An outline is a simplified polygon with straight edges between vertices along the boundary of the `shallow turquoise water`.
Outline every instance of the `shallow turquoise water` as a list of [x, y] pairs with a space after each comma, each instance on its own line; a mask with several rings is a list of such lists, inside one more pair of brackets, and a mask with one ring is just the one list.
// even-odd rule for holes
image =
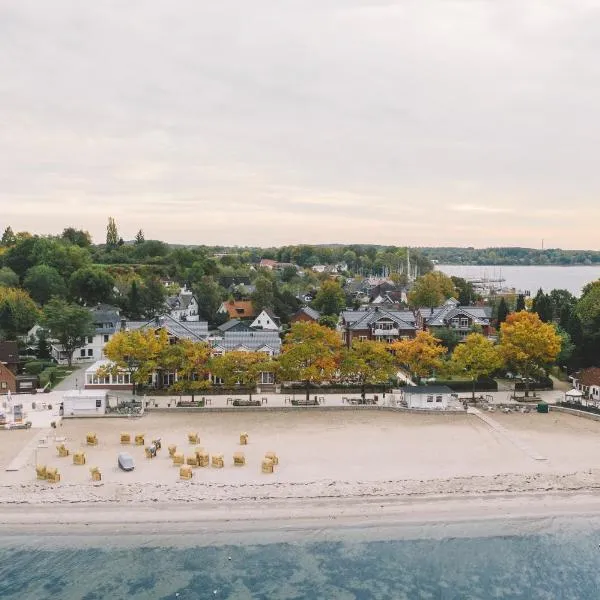
[[207, 598], [256, 599], [483, 599], [600, 599], [600, 531], [584, 531], [570, 533], [430, 540], [311, 542], [239, 546], [164, 548], [151, 546], [131, 549], [80, 548], [49, 550], [37, 550], [14, 547], [0, 549], [0, 598], [82, 600], [133, 598], [178, 599], [183, 600]]

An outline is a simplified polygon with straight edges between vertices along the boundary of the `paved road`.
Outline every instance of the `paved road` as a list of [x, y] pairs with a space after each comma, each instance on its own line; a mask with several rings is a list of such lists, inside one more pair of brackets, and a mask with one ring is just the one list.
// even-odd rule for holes
[[66, 391], [78, 388], [83, 389], [84, 384], [85, 370], [90, 364], [86, 364], [80, 365], [73, 365], [73, 372], [55, 386], [54, 391]]

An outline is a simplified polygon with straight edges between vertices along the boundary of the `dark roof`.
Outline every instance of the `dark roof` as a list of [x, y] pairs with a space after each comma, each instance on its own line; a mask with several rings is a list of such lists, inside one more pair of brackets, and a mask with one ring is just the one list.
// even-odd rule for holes
[[[120, 313], [118, 308], [107, 304], [98, 304], [97, 306], [89, 308], [92, 315], [94, 325], [96, 326], [96, 333], [100, 333], [104, 334], [109, 333], [115, 333], [120, 323]], [[112, 324], [108, 327], [102, 326], [105, 324]]]
[[409, 311], [395, 311], [377, 307], [366, 311], [343, 311], [342, 318], [347, 324], [348, 329], [355, 330], [361, 330], [368, 329], [372, 324], [381, 320], [390, 320], [398, 326], [398, 329], [405, 330], [415, 329], [415, 322], [414, 315]]
[[406, 386], [401, 388], [405, 393], [414, 394], [452, 394], [453, 390], [447, 386], [443, 385], [438, 386], [434, 385], [432, 386]]
[[316, 321], [318, 321], [320, 317], [320, 313], [316, 310], [310, 307], [306, 306], [301, 308], [297, 311], [296, 315], [303, 313], [305, 314], [312, 319]]
[[581, 385], [586, 386], [600, 386], [600, 367], [591, 367], [583, 370], [577, 373], [575, 377]]
[[156, 328], [154, 329], [163, 328], [171, 335], [179, 339], [188, 339], [194, 341], [205, 341], [208, 336], [208, 325], [206, 321], [189, 321], [181, 322], [167, 314], [165, 314], [146, 322], [134, 321], [127, 322], [127, 328], [131, 330], [135, 329]]
[[2, 341], [0, 344], [0, 362], [8, 364], [14, 364], [18, 363], [19, 359], [18, 346], [16, 341]]
[[222, 332], [230, 331], [236, 329], [234, 330], [250, 331], [250, 327], [247, 321], [243, 321], [239, 319], [231, 319], [226, 322], [220, 325], [217, 329]]

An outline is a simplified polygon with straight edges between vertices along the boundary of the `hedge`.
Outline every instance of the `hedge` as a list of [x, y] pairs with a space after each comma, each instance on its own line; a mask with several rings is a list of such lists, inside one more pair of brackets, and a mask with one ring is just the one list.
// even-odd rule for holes
[[57, 368], [54, 366], [45, 368], [40, 374], [39, 377], [40, 387], [44, 388], [48, 383], [52, 384], [55, 381], [57, 373]]
[[54, 363], [51, 361], [37, 360], [27, 362], [24, 366], [24, 370], [27, 374], [32, 375], [40, 375], [44, 369], [54, 366]]
[[[437, 380], [430, 383], [430, 385], [441, 386], [446, 386], [456, 392], [471, 392], [473, 389], [473, 380]], [[488, 378], [482, 378], [475, 381], [475, 392], [498, 391], [498, 384], [494, 379]]]

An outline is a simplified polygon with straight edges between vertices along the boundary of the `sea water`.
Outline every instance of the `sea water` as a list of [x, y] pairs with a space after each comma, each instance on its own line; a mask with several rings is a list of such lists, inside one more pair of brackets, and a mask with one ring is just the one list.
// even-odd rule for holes
[[102, 547], [76, 543], [72, 548], [62, 543], [54, 550], [48, 548], [48, 540], [39, 537], [40, 549], [12, 542], [0, 548], [0, 598], [76, 600], [127, 599], [356, 599], [462, 599], [490, 599], [559, 600], [600, 598], [600, 530], [578, 527], [571, 530], [563, 527], [561, 531], [473, 537], [452, 537], [433, 539], [390, 539], [371, 541], [347, 536], [342, 540], [321, 540], [319, 531], [305, 532], [300, 540], [282, 543], [206, 546], [188, 537], [185, 547], [161, 546], [161, 538], [146, 540], [144, 547], [115, 544], [116, 540]]

